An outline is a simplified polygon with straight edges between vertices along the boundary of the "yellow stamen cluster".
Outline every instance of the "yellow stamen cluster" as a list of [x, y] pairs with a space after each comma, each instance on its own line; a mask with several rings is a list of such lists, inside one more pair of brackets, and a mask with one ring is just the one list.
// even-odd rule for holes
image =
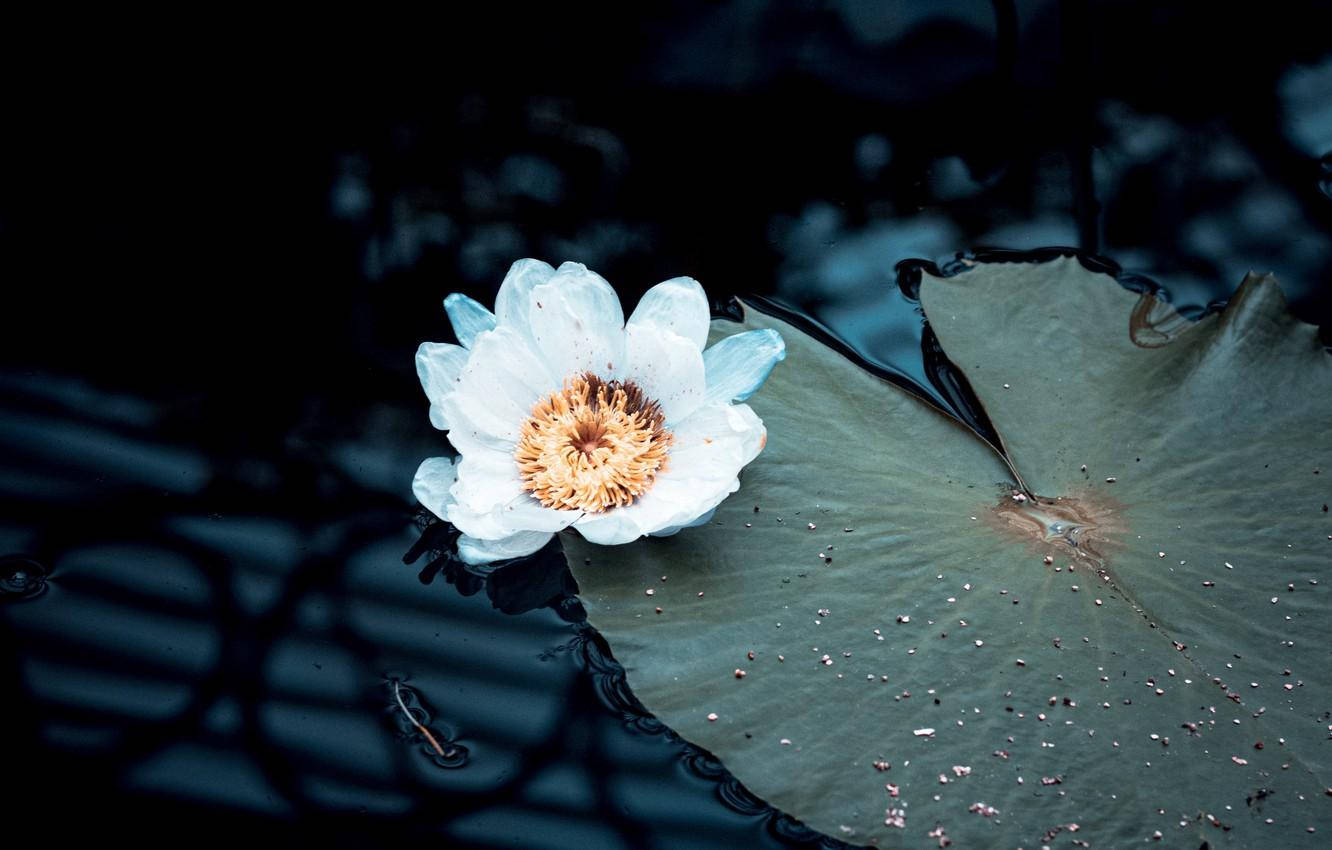
[[664, 426], [664, 415], [659, 404], [648, 398], [634, 382], [604, 381], [590, 372], [567, 378], [564, 388], [539, 401], [522, 427], [515, 454], [523, 488], [532, 494], [546, 507], [599, 513], [614, 507], [629, 505], [650, 488], [659, 472], [665, 470], [673, 435]]

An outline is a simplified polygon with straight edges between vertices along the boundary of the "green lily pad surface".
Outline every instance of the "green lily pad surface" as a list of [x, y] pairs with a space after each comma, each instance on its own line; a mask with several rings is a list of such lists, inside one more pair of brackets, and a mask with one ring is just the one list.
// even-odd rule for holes
[[[1193, 324], [1070, 258], [1042, 264], [984, 264], [951, 278], [925, 278], [921, 303], [945, 351], [972, 383], [1023, 482], [973, 433], [788, 325], [750, 310], [742, 328], [777, 328], [789, 355], [750, 402], [768, 427], [768, 445], [709, 524], [666, 538], [604, 549], [567, 534], [565, 546], [592, 623], [606, 637], [637, 698], [681, 736], [713, 752], [751, 791], [812, 827], [853, 844], [932, 846], [1125, 846], [1159, 838], [1169, 846], [1323, 846], [1332, 830], [1332, 692], [1328, 685], [1332, 533], [1332, 361], [1310, 327], [1291, 319], [1271, 278], [1248, 278], [1224, 312]], [[735, 323], [716, 322], [715, 336], [737, 332]]]

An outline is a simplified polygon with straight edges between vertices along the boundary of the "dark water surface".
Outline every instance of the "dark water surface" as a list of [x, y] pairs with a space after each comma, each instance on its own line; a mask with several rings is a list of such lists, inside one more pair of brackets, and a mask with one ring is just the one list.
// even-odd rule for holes
[[439, 28], [382, 22], [335, 29], [285, 25], [253, 50], [204, 52], [197, 68], [90, 54], [79, 86], [28, 95], [7, 152], [0, 226], [7, 290], [0, 355], [0, 655], [8, 813], [55, 839], [127, 835], [156, 845], [263, 836], [359, 847], [412, 841], [484, 847], [778, 847], [822, 841], [748, 796], [716, 764], [639, 713], [605, 647], [585, 630], [569, 576], [543, 560], [489, 579], [431, 559], [409, 490], [416, 464], [447, 446], [429, 424], [411, 360], [419, 341], [451, 339], [439, 301], [452, 290], [489, 302], [510, 261], [525, 256], [581, 260], [617, 285], [628, 309], [648, 285], [684, 273], [700, 279], [722, 311], [732, 294], [757, 294], [763, 307], [797, 319], [871, 368], [988, 432], [909, 297], [919, 267], [957, 263], [958, 252], [1069, 246], [1134, 287], [1162, 286], [1190, 317], [1223, 302], [1249, 268], [1276, 271], [1295, 311], [1330, 338], [1332, 62], [1322, 8], [1297, 4], [1249, 12], [1141, 3], [750, 4], [685, 2], [660, 11], [477, 13]]

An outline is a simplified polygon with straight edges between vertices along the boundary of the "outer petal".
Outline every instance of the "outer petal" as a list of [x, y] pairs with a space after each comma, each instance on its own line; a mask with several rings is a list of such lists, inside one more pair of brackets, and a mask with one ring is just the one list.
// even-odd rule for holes
[[646, 533], [636, 521], [634, 508], [641, 508], [647, 496], [628, 508], [616, 508], [601, 514], [587, 514], [581, 519], [574, 523], [574, 527], [590, 542], [602, 545], [617, 545], [633, 541]]
[[449, 503], [447, 520], [463, 533], [477, 539], [499, 539], [526, 530], [509, 526], [493, 512], [476, 512], [456, 503]]
[[[525, 335], [506, 325], [479, 335], [475, 340], [469, 359], [458, 380], [456, 392], [443, 403], [446, 418], [457, 427], [470, 424], [471, 429], [497, 439], [485, 441], [497, 448], [512, 447], [517, 440], [522, 422], [530, 415], [533, 405], [545, 394], [559, 387], [559, 383], [551, 374], [544, 363], [532, 350]], [[455, 419], [454, 410], [461, 410], [461, 416]], [[464, 454], [467, 449], [455, 443]]]
[[530, 333], [529, 313], [531, 292], [538, 285], [546, 282], [555, 274], [555, 270], [547, 263], [533, 259], [523, 259], [517, 261], [511, 266], [502, 283], [496, 297], [495, 312], [498, 325], [511, 326], [525, 334]]
[[590, 542], [608, 545], [628, 542], [642, 535], [675, 530], [706, 520], [704, 516], [739, 487], [738, 471], [758, 454], [766, 438], [766, 432], [760, 420], [747, 405], [710, 405], [699, 410], [675, 430], [675, 441], [667, 471], [658, 476], [651, 489], [632, 505], [598, 514], [588, 514], [573, 524]]
[[434, 427], [444, 430], [448, 430], [447, 418], [440, 404], [444, 396], [454, 391], [461, 372], [467, 361], [468, 351], [460, 346], [444, 343], [425, 342], [420, 345], [416, 357], [417, 373], [430, 405], [430, 420]]
[[671, 536], [686, 528], [694, 527], [708, 523], [715, 515], [716, 509], [715, 507], [685, 524], [672, 526], [651, 532], [651, 536], [658, 537], [664, 537]]
[[660, 498], [674, 502], [679, 508], [665, 520], [657, 518], [644, 526], [649, 533], [677, 526], [689, 526], [739, 488], [738, 472], [757, 455], [766, 439], [766, 431], [758, 418], [747, 405], [712, 405], [701, 409], [688, 420], [675, 428], [675, 444], [672, 450], [669, 467], [652, 488]]
[[697, 346], [691, 341], [671, 331], [650, 324], [631, 325], [626, 328], [626, 364], [622, 376], [637, 383], [649, 397], [661, 403], [668, 425], [683, 420], [696, 410], [704, 399], [705, 385], [704, 361]]
[[474, 516], [479, 527], [483, 518], [488, 524], [474, 532], [462, 529], [467, 533], [483, 537], [503, 536], [521, 530], [560, 531], [578, 519], [580, 512], [543, 507], [536, 499], [522, 489], [515, 462], [511, 454], [483, 448], [466, 453], [457, 466], [456, 480], [451, 489], [452, 498], [460, 510]]
[[525, 496], [509, 503], [499, 505], [485, 512], [472, 511], [465, 506], [453, 503], [448, 506], [448, 521], [464, 533], [479, 539], [498, 539], [525, 531], [535, 531], [550, 533], [562, 530], [570, 525], [583, 514], [576, 511], [559, 511], [544, 508]]
[[754, 459], [766, 443], [766, 430], [762, 422], [748, 405], [713, 404], [702, 407], [690, 418], [674, 428], [674, 440], [667, 477], [694, 478], [710, 478], [734, 476], [745, 465]]
[[534, 553], [542, 547], [553, 535], [548, 532], [532, 532], [524, 531], [499, 539], [479, 539], [463, 533], [458, 540], [459, 555], [465, 563], [476, 565], [499, 560], [521, 557]]
[[631, 506], [613, 509], [601, 514], [587, 514], [572, 525], [589, 541], [602, 545], [616, 545], [630, 542], [642, 536], [669, 529], [679, 530], [713, 508], [738, 487], [738, 480], [733, 473], [727, 480], [705, 482], [703, 487], [695, 480], [660, 478], [649, 492]]
[[444, 299], [444, 306], [460, 344], [465, 348], [471, 348], [476, 337], [483, 332], [490, 330], [496, 326], [496, 317], [480, 303], [461, 293], [452, 293]]
[[627, 323], [627, 327], [638, 325], [653, 325], [661, 329], [673, 332], [693, 342], [700, 351], [706, 343], [710, 320], [710, 310], [707, 298], [701, 285], [694, 279], [687, 277], [678, 277], [659, 283], [644, 294]]
[[744, 332], [724, 338], [703, 352], [707, 387], [705, 398], [706, 403], [726, 403], [745, 400], [761, 386], [777, 362], [785, 359], [785, 345], [779, 334], [771, 328]]
[[478, 448], [487, 448], [512, 452], [517, 442], [503, 429], [502, 424], [492, 420], [481, 405], [474, 398], [455, 392], [444, 397], [440, 403], [443, 418], [448, 424], [448, 440], [464, 456]]
[[413, 493], [423, 506], [442, 519], [446, 519], [449, 505], [451, 500], [450, 489], [454, 483], [456, 475], [456, 468], [453, 460], [449, 458], [437, 457], [425, 459], [419, 467], [413, 481]]
[[577, 263], [564, 263], [548, 281], [533, 287], [530, 297], [529, 316], [533, 339], [552, 373], [561, 381], [577, 373], [591, 371], [603, 377], [615, 376], [623, 366], [624, 344], [623, 315], [618, 296], [604, 279]]
[[485, 514], [498, 506], [504, 505], [522, 493], [515, 463], [512, 453], [482, 447], [470, 449], [464, 453], [457, 466], [456, 479], [451, 491], [453, 499], [459, 506], [474, 513]]

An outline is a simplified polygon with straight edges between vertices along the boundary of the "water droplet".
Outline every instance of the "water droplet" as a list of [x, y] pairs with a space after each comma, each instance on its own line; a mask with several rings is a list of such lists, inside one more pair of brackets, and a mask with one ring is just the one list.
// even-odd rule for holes
[[29, 599], [41, 595], [46, 589], [47, 569], [36, 561], [23, 556], [13, 555], [0, 558], [0, 594], [7, 598], [18, 599]]

